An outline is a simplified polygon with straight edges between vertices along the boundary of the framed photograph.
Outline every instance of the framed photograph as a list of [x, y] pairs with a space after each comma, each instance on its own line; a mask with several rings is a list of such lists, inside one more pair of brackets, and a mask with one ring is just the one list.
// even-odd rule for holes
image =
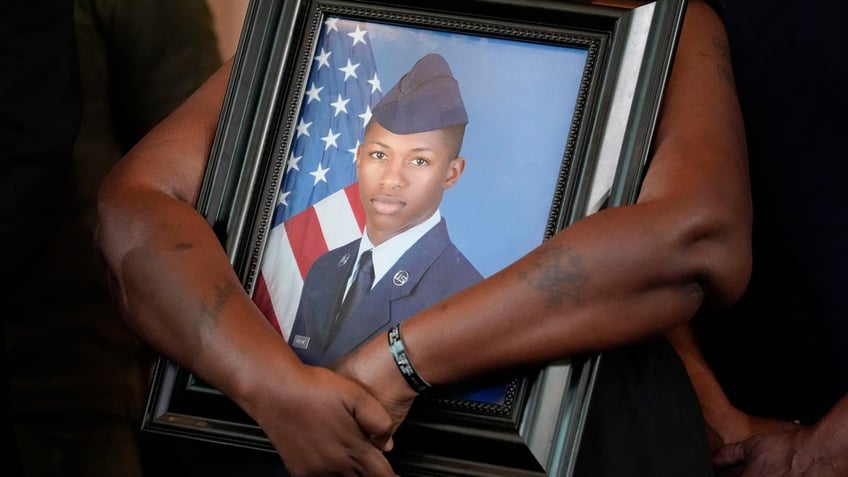
[[[383, 339], [389, 327], [458, 291], [498, 272], [577, 220], [602, 209], [634, 202], [649, 156], [653, 133], [685, 9], [685, 0], [623, 1], [563, 1], [493, 0], [416, 2], [412, 1], [251, 0], [198, 207], [215, 229], [246, 289], [285, 342], [308, 363], [324, 366], [370, 339]], [[397, 434], [390, 460], [400, 475], [514, 475], [571, 476], [600, 356], [577, 356], [544, 367], [501, 374], [422, 394]], [[224, 396], [167, 359], [158, 360], [143, 426], [145, 430], [270, 451], [275, 450], [256, 423]], [[378, 309], [341, 320], [341, 308], [365, 243], [374, 246], [374, 283], [366, 300]], [[452, 175], [448, 186], [421, 185], [422, 169], [434, 170], [443, 156]], [[419, 142], [432, 131], [452, 130], [462, 125], [455, 147], [443, 134], [432, 147]], [[429, 189], [430, 196], [387, 191]], [[396, 168], [387, 167], [392, 156], [407, 158]]]

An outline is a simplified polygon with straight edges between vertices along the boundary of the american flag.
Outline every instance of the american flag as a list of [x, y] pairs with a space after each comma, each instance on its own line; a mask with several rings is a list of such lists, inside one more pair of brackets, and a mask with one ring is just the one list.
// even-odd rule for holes
[[295, 317], [304, 279], [313, 261], [323, 253], [360, 237], [364, 226], [364, 216], [356, 190], [355, 153], [371, 115], [371, 107], [381, 99], [382, 91], [367, 33], [367, 24], [330, 16], [324, 23], [315, 52], [295, 133], [254, 293], [253, 298], [268, 319], [283, 336], [287, 337]]

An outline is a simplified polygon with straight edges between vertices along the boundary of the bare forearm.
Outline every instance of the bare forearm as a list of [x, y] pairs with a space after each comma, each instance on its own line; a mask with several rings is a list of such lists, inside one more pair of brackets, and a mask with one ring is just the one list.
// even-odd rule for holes
[[672, 345], [684, 364], [695, 389], [708, 421], [710, 421], [710, 416], [719, 413], [732, 406], [702, 354], [690, 326], [686, 324], [674, 329], [665, 335]]
[[666, 337], [682, 360], [698, 397], [711, 439], [711, 448], [716, 449], [723, 444], [740, 441], [748, 437], [755, 431], [754, 427], [761, 425], [770, 429], [781, 429], [786, 423], [763, 419], [754, 420], [736, 408], [730, 401], [702, 353], [690, 325], [684, 324], [667, 333]]
[[259, 424], [284, 460], [289, 475], [394, 475], [382, 451], [388, 440], [391, 420], [378, 401], [357, 384], [326, 369], [303, 365], [284, 341], [268, 323], [243, 288], [212, 228], [195, 208], [232, 64], [228, 62], [176, 111], [157, 126], [119, 162], [103, 183], [98, 194], [98, 246], [113, 277], [115, 294], [127, 321], [148, 343], [231, 398]]
[[[206, 359], [221, 361], [220, 357], [205, 355], [209, 350], [219, 354], [226, 345], [218, 336], [227, 336], [226, 329], [234, 316], [249, 317], [254, 321], [262, 317], [249, 301], [223, 251], [203, 218], [187, 205], [174, 204], [172, 208], [184, 208], [179, 214], [158, 214], [145, 221], [146, 212], [142, 210], [123, 209], [127, 216], [134, 216], [134, 235], [146, 237], [109, 260], [115, 263], [110, 267], [116, 274], [115, 289], [124, 316], [132, 327], [149, 343], [174, 360], [191, 369], [203, 370]], [[123, 224], [104, 221], [102, 233], [114, 235], [122, 233], [110, 229], [121, 228]], [[136, 205], [127, 205], [131, 208], [158, 208], [148, 201]]]
[[221, 246], [203, 217], [190, 206], [166, 196], [150, 193], [133, 195], [105, 203], [102, 208], [101, 234], [110, 237], [110, 242], [101, 247], [114, 275], [114, 291], [125, 319], [145, 341], [171, 359], [196, 373], [216, 388], [244, 404], [249, 399], [246, 393], [254, 376], [259, 380], [264, 365], [270, 366], [277, 360], [294, 359], [282, 339], [268, 324], [242, 287]]
[[126, 320], [146, 341], [173, 360], [197, 373], [224, 392], [238, 398], [245, 386], [232, 378], [237, 377], [249, 380], [254, 366], [243, 366], [243, 362], [270, 350], [266, 357], [280, 356], [284, 359], [293, 359], [280, 337], [269, 326], [243, 289], [223, 249], [208, 223], [194, 207], [214, 135], [230, 68], [229, 62], [186, 102], [134, 147], [110, 173], [101, 187], [98, 198], [99, 219], [98, 246], [113, 277], [115, 294]]
[[[499, 273], [404, 322], [402, 332], [409, 357], [419, 374], [433, 385], [448, 384], [482, 374], [521, 366], [539, 364], [562, 358], [605, 349], [659, 335], [685, 322], [699, 309], [708, 293], [703, 278], [707, 273], [704, 263], [710, 262], [689, 236], [700, 221], [689, 222], [685, 206], [649, 203], [607, 210], [587, 218], [558, 234], [534, 251]], [[384, 336], [366, 345], [357, 355], [368, 362], [356, 374], [384, 372], [380, 378], [363, 378], [383, 384], [400, 376], [391, 359]]]
[[[751, 212], [743, 127], [731, 79], [725, 76], [729, 67], [722, 26], [713, 12], [702, 2], [691, 3], [657, 130], [652, 160], [636, 204], [604, 210], [573, 224], [506, 269], [403, 323], [407, 351], [417, 371], [433, 384], [443, 384], [510, 367], [537, 364], [569, 356], [601, 350], [659, 335], [687, 321], [705, 303], [722, 305], [734, 301], [744, 289], [750, 273], [750, 230]], [[356, 372], [370, 373], [391, 361], [383, 339], [369, 344], [357, 354], [358, 362], [371, 365], [358, 367]]]
[[[481, 373], [509, 367], [541, 363], [560, 358], [609, 348], [659, 334], [688, 319], [700, 307], [704, 295], [697, 279], [697, 267], [685, 265], [686, 257], [675, 257], [679, 239], [655, 232], [669, 229], [658, 222], [670, 219], [657, 217], [641, 207], [629, 207], [604, 212], [580, 222], [497, 275], [433, 309], [424, 312], [404, 324], [404, 335], [413, 362], [425, 378], [436, 383], [451, 382]], [[444, 356], [456, 357], [445, 361]]]

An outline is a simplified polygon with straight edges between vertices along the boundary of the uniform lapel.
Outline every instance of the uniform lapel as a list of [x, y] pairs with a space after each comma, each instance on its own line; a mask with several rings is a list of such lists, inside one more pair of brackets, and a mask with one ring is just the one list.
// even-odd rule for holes
[[450, 243], [443, 218], [443, 220], [416, 242], [377, 283], [370, 294], [362, 303], [359, 308], [338, 332], [335, 339], [327, 349], [327, 355], [334, 359], [346, 353], [367, 341], [378, 333], [387, 329], [390, 323], [399, 323], [410, 316], [394, 316], [392, 303], [405, 297], [414, 291], [430, 266], [432, 265]]

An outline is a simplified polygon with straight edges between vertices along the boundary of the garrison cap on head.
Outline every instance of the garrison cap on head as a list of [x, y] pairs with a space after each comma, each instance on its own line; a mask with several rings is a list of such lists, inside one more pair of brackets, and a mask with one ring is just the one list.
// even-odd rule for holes
[[466, 124], [468, 120], [457, 82], [454, 78], [448, 65], [442, 56], [434, 53], [422, 57], [381, 100], [374, 108], [372, 117], [383, 127], [396, 134], [410, 134]]

